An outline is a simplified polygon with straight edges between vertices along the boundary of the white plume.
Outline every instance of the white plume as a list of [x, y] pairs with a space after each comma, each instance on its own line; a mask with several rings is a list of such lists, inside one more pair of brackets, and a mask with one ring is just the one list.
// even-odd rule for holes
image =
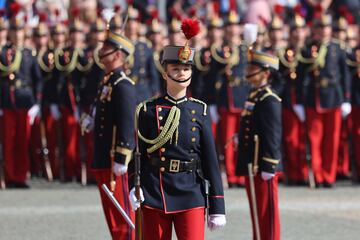
[[256, 41], [258, 28], [257, 24], [254, 24], [248, 23], [244, 25], [244, 33], [243, 31], [244, 41], [247, 46], [253, 45], [252, 44]]
[[106, 20], [107, 23], [109, 23], [111, 19], [112, 19], [115, 14], [114, 10], [111, 8], [105, 8], [107, 9], [103, 9], [101, 13], [102, 17]]

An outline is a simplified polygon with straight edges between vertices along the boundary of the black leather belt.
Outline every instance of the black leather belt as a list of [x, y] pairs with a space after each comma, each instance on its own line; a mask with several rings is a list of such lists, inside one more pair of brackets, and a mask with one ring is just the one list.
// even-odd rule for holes
[[155, 157], [151, 157], [150, 160], [150, 164], [153, 166], [159, 167], [160, 171], [173, 173], [191, 171], [196, 170], [198, 166], [198, 161], [195, 159], [191, 161], [185, 161], [174, 159], [170, 159], [162, 157], [162, 158]]

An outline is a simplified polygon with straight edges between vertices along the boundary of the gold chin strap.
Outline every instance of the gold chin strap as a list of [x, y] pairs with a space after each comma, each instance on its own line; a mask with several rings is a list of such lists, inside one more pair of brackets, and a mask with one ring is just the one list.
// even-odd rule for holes
[[[181, 113], [180, 109], [175, 106], [173, 106], [170, 111], [164, 126], [159, 135], [154, 139], [148, 139], [142, 136], [142, 135], [138, 129], [138, 135], [140, 139], [146, 143], [153, 145], [149, 148], [147, 150], [148, 153], [151, 153], [162, 147], [164, 144], [170, 140], [170, 144], [172, 141], [174, 133], [175, 133], [175, 144], [177, 144], [178, 140], [178, 129], [180, 118]], [[144, 105], [145, 104], [139, 104], [136, 110], [136, 112], [137, 116], [138, 116], [141, 109]]]

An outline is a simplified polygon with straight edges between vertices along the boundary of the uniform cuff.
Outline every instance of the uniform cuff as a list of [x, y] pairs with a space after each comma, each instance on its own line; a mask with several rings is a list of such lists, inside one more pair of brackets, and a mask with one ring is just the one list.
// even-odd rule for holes
[[132, 150], [130, 149], [125, 148], [117, 146], [116, 149], [115, 162], [128, 166], [129, 163], [131, 159], [132, 155]]
[[280, 160], [276, 159], [266, 158], [268, 157], [263, 157], [261, 162], [260, 171], [262, 171], [270, 173], [275, 173], [276, 167]]
[[224, 196], [209, 196], [209, 214], [225, 214], [225, 209]]

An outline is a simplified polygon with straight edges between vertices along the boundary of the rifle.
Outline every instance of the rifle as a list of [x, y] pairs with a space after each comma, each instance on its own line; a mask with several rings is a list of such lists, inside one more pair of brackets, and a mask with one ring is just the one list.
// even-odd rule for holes
[[308, 168], [308, 174], [309, 186], [311, 189], [315, 189], [316, 185], [315, 184], [315, 178], [312, 167], [312, 159], [310, 142], [307, 135], [308, 131], [306, 121], [305, 119], [303, 126], [304, 126], [305, 150], [305, 155], [306, 161]]
[[56, 127], [57, 145], [56, 157], [58, 164], [57, 164], [59, 167], [59, 173], [60, 181], [63, 182], [65, 181], [65, 170], [64, 155], [64, 151], [63, 138], [61, 126], [61, 119], [60, 119], [56, 121]]
[[254, 138], [255, 144], [254, 161], [254, 165], [251, 163], [248, 164], [248, 171], [250, 187], [250, 191], [251, 201], [253, 208], [254, 223], [255, 233], [255, 237], [257, 240], [261, 240], [260, 229], [258, 217], [255, 187], [254, 180], [254, 176], [256, 176], [258, 169], [258, 165], [259, 145], [259, 140], [258, 135], [255, 135]]
[[47, 143], [46, 134], [44, 122], [41, 119], [40, 123], [40, 127], [41, 145], [41, 155], [44, 162], [44, 165], [48, 181], [52, 182], [53, 180], [53, 175], [49, 159], [49, 150], [47, 146]]
[[[3, 141], [2, 128], [1, 130], [2, 124], [0, 124], [0, 185], [0, 189], [6, 189], [5, 177], [4, 170], [4, 166], [3, 149]], [[2, 117], [0, 117], [0, 123], [2, 122]]]
[[[85, 134], [82, 130], [81, 132], [78, 141], [79, 145], [79, 149], [81, 165], [81, 182], [82, 186], [86, 186], [87, 184], [87, 160], [86, 145], [84, 141], [84, 134]], [[80, 121], [81, 123], [81, 120]]]
[[114, 178], [114, 173], [113, 173], [115, 157], [116, 139], [116, 133], [117, 129], [115, 125], [113, 126], [112, 137], [112, 144], [110, 152], [111, 169], [110, 176], [110, 189], [113, 193], [115, 190], [116, 182]]
[[[141, 200], [140, 193], [141, 188], [140, 173], [141, 173], [140, 168], [141, 159], [140, 161], [141, 154], [139, 149], [138, 128], [138, 116], [136, 112], [135, 115], [135, 140], [136, 148], [134, 160], [135, 160], [135, 189], [135, 194], [138, 202], [141, 204]], [[135, 240], [141, 240], [143, 239], [142, 226], [143, 225], [142, 212], [141, 205], [135, 212]]]

